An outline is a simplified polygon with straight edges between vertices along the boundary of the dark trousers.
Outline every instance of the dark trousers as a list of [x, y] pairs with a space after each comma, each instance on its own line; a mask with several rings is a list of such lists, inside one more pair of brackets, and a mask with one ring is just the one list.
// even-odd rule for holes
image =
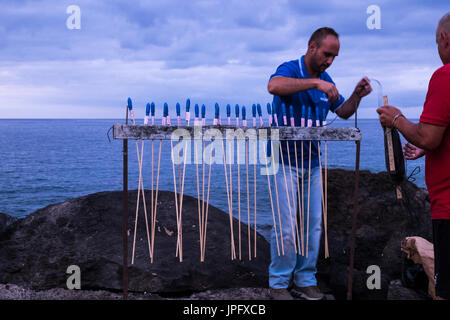
[[445, 299], [450, 299], [450, 220], [446, 219], [436, 219], [432, 220], [433, 234], [434, 254], [435, 274], [435, 283], [436, 295]]

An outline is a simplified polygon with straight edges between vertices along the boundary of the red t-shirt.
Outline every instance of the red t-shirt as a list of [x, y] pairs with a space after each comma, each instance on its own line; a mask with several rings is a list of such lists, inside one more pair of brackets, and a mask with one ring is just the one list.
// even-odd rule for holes
[[420, 121], [424, 123], [446, 127], [442, 142], [438, 148], [432, 151], [426, 152], [425, 167], [425, 178], [430, 197], [431, 205], [431, 213], [432, 219], [450, 219], [450, 130], [448, 129], [450, 124], [450, 63], [435, 71], [430, 80], [426, 99]]

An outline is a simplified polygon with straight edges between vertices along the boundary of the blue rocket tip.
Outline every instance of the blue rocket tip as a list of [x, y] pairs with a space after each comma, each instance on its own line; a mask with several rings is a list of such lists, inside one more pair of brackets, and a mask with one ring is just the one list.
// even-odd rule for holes
[[168, 116], [168, 104], [166, 103], [164, 103], [163, 116], [166, 117]]
[[218, 119], [219, 117], [219, 113], [220, 109], [219, 108], [219, 104], [217, 103], [215, 103], [215, 119]]
[[130, 97], [129, 97], [127, 101], [127, 105], [129, 110], [131, 111], [132, 109], [132, 101]]
[[286, 116], [286, 107], [284, 103], [282, 103], [282, 115], [285, 116]]
[[206, 108], [204, 104], [202, 104], [201, 113], [202, 118], [205, 118], [206, 110]]
[[235, 113], [237, 119], [239, 116], [239, 106], [237, 103], [235, 106]]
[[149, 116], [150, 112], [150, 103], [147, 103], [146, 108], [146, 116]]
[[271, 104], [269, 103], [267, 103], [267, 110], [269, 115], [272, 114], [271, 108]]
[[186, 101], [186, 112], [189, 112], [190, 108], [190, 101], [189, 97]]
[[319, 108], [317, 105], [315, 108], [316, 118], [316, 120], [320, 120], [320, 117]]
[[311, 119], [311, 108], [312, 107], [308, 106], [308, 119]]
[[252, 106], [252, 116], [255, 117], [256, 117], [256, 106], [254, 103]]
[[272, 102], [271, 108], [273, 116], [274, 115], [278, 114], [277, 113], [277, 109], [275, 107], [274, 103]]
[[242, 119], [245, 120], [246, 118], [246, 110], [245, 106], [242, 106]]
[[295, 117], [294, 116], [293, 106], [291, 104], [289, 107], [289, 113], [291, 118]]
[[227, 104], [226, 108], [227, 116], [228, 117], [232, 116], [231, 115], [231, 108], [230, 104]]
[[258, 102], [257, 107], [257, 111], [259, 116], [261, 117], [262, 115], [262, 111], [261, 106]]
[[153, 101], [151, 104], [151, 116], [154, 116], [155, 114], [155, 104]]
[[303, 119], [306, 115], [305, 112], [306, 114], [306, 109], [305, 105], [302, 105], [302, 115]]
[[195, 110], [195, 117], [197, 117], [198, 119], [199, 115], [199, 105], [197, 104], [196, 103], [194, 108]]
[[176, 106], [176, 112], [177, 116], [180, 116], [180, 108], [181, 108], [179, 103], [177, 103]]

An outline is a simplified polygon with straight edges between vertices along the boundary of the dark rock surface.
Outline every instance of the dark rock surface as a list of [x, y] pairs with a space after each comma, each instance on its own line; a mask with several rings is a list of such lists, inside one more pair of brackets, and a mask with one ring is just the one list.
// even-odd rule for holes
[[[122, 211], [122, 192], [101, 192], [49, 206], [13, 223], [3, 223], [8, 219], [0, 217], [0, 258], [0, 283], [16, 284], [29, 290], [40, 290], [65, 289], [68, 276], [65, 271], [69, 265], [78, 265], [81, 269], [81, 285], [83, 290], [105, 290], [118, 293], [122, 287]], [[266, 299], [268, 282], [269, 244], [259, 234], [257, 257], [248, 262], [247, 227], [242, 224], [242, 261], [230, 260], [230, 223], [228, 214], [210, 206], [209, 211], [205, 262], [200, 262], [197, 199], [184, 196], [183, 211], [183, 263], [175, 255], [177, 235], [174, 194], [166, 191], [160, 191], [158, 198], [158, 208], [155, 237], [155, 251], [154, 262], [150, 263], [142, 204], [139, 213], [139, 218], [135, 264], [129, 267], [129, 291], [136, 294], [149, 293], [160, 295], [175, 295], [180, 294], [205, 299], [217, 297], [229, 297], [230, 291], [240, 296], [252, 291], [252, 299]], [[401, 240], [407, 236], [420, 236], [431, 241], [431, 226], [428, 193], [409, 182], [402, 184], [403, 200], [397, 200], [394, 187], [387, 173], [374, 174], [367, 171], [361, 171], [359, 188], [360, 194], [356, 238], [355, 265], [353, 283], [353, 299], [403, 299], [409, 299], [423, 296], [392, 281], [404, 278], [404, 255], [400, 249]], [[319, 285], [324, 292], [339, 299], [345, 299], [346, 295], [353, 202], [354, 172], [336, 169], [328, 171], [328, 238], [330, 258], [323, 259], [323, 242], [318, 263], [318, 275]], [[128, 257], [131, 262], [136, 198], [136, 191], [130, 191], [129, 196], [129, 225]], [[381, 271], [381, 290], [368, 290], [366, 283], [369, 276], [366, 272], [369, 265], [378, 265]], [[233, 219], [236, 251], [238, 222]], [[150, 198], [150, 191], [146, 191], [148, 203]], [[149, 216], [151, 206], [147, 203]]]
[[[406, 255], [400, 250], [401, 241], [408, 236], [419, 236], [431, 241], [431, 222], [428, 192], [424, 189], [419, 188], [411, 182], [405, 182], [401, 185], [403, 200], [398, 200], [396, 196], [395, 187], [392, 183], [388, 174], [384, 172], [376, 174], [366, 171], [361, 171], [359, 187], [359, 210], [357, 218], [355, 258], [354, 262], [353, 299], [387, 299], [389, 283], [393, 280], [402, 278], [404, 260]], [[348, 266], [353, 207], [354, 181], [354, 174], [348, 171], [337, 169], [329, 172], [328, 191], [328, 239], [330, 255], [330, 259], [323, 259], [323, 241], [318, 265], [319, 275], [332, 289], [337, 299], [345, 299], [347, 290]], [[376, 265], [380, 267], [381, 275], [381, 290], [368, 290], [366, 283], [370, 274], [366, 273], [367, 269], [370, 265]]]
[[4, 213], [0, 213], [0, 233], [1, 233], [11, 224], [18, 220], [18, 218], [12, 216]]
[[[69, 276], [66, 272], [68, 265], [78, 265], [81, 270], [81, 289], [122, 290], [122, 192], [101, 192], [46, 207], [35, 212], [8, 228], [0, 236], [0, 283], [11, 283], [35, 289], [66, 288], [66, 281]], [[215, 207], [209, 206], [205, 263], [200, 261], [197, 200], [184, 195], [183, 210], [183, 263], [175, 255], [176, 251], [177, 231], [173, 192], [160, 191], [158, 197], [158, 207], [155, 232], [154, 261], [150, 264], [144, 213], [141, 206], [139, 214], [135, 262], [129, 268], [129, 290], [139, 292], [170, 292], [201, 291], [214, 288], [249, 287], [262, 287], [267, 285], [268, 279], [267, 271], [269, 246], [262, 236], [258, 237], [257, 258], [249, 261], [246, 252], [247, 228], [242, 228], [243, 261], [231, 260], [229, 216]], [[129, 262], [131, 258], [137, 191], [131, 191], [129, 195], [129, 245]], [[234, 230], [238, 230], [238, 222], [234, 218]], [[235, 231], [235, 240], [237, 249], [237, 236]], [[149, 190], [147, 199], [151, 199]]]

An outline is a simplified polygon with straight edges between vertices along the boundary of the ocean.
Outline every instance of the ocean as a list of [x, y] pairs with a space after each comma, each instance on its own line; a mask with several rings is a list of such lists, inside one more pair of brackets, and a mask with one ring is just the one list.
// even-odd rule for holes
[[[0, 119], [0, 212], [19, 217], [24, 217], [40, 208], [72, 198], [102, 191], [122, 190], [122, 140], [113, 140], [110, 132], [111, 142], [108, 138], [108, 130], [116, 123], [123, 123], [125, 120], [102, 119]], [[362, 133], [360, 169], [377, 172], [386, 171], [384, 150], [383, 131], [377, 119], [358, 119], [358, 126]], [[355, 170], [355, 142], [330, 142], [328, 144], [328, 167]], [[228, 213], [227, 198], [223, 165], [214, 164], [211, 169], [210, 204]], [[257, 227], [267, 231], [271, 224], [271, 210], [268, 198], [267, 177], [257, 174]], [[164, 141], [162, 147], [159, 186], [160, 190], [174, 190], [170, 149], [170, 141]], [[129, 140], [129, 189], [137, 189], [139, 173], [135, 140]], [[197, 197], [196, 164], [186, 165], [184, 194]], [[407, 161], [407, 177], [417, 166], [416, 173], [412, 178], [417, 185], [425, 188], [424, 173], [424, 157], [415, 161]], [[143, 176], [145, 188], [150, 190], [151, 165], [151, 142], [146, 139], [143, 164]], [[246, 177], [245, 165], [240, 165], [241, 186], [241, 216], [243, 221], [247, 222]], [[250, 212], [253, 213], [253, 165], [249, 165], [250, 199]], [[331, 124], [332, 127], [354, 127], [354, 120], [337, 120]], [[233, 165], [233, 200], [237, 201], [237, 165]], [[156, 187], [156, 176], [159, 141], [154, 142], [154, 183]], [[237, 217], [237, 202], [234, 202], [233, 211]], [[206, 165], [205, 177], [207, 182], [209, 165]], [[202, 165], [199, 165], [201, 183]]]

